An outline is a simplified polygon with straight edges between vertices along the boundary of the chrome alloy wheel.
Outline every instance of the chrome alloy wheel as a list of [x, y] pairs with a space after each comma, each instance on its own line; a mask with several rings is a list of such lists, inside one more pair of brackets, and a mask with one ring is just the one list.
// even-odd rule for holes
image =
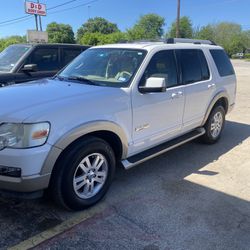
[[82, 198], [83, 199], [88, 199], [96, 195], [104, 185], [107, 178], [108, 172], [108, 163], [104, 155], [103, 155], [99, 153], [94, 153], [87, 156], [80, 162], [75, 171], [73, 179], [73, 184], [74, 190], [78, 197]]
[[223, 117], [221, 112], [217, 112], [213, 117], [211, 124], [210, 131], [213, 138], [217, 138], [219, 136], [222, 129], [223, 123]]

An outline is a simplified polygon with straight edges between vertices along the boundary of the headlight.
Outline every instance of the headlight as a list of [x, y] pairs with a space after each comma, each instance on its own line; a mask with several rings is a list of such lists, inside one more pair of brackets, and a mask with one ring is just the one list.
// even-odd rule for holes
[[44, 123], [26, 124], [5, 123], [1, 125], [0, 126], [0, 150], [1, 150], [7, 147], [10, 148], [29, 148], [33, 147], [40, 146], [46, 143], [49, 134], [50, 128], [50, 124], [46, 122], [42, 122]]

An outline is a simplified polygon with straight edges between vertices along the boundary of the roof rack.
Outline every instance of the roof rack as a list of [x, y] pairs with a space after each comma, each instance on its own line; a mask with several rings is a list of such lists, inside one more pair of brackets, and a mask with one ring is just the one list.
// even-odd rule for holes
[[121, 40], [117, 43], [127, 43], [131, 44], [132, 42], [132, 44], [137, 43], [164, 43], [167, 41], [163, 39], [148, 39], [134, 40], [130, 41], [125, 39], [123, 40]]
[[166, 41], [167, 44], [183, 43], [187, 43], [200, 44], [215, 45], [218, 45], [215, 42], [208, 40], [191, 39], [181, 38], [168, 38]]

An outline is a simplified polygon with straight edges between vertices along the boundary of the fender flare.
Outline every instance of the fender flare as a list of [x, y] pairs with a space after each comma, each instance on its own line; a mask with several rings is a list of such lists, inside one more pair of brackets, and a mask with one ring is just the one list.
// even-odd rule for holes
[[227, 103], [228, 106], [229, 104], [229, 98], [228, 94], [224, 91], [221, 91], [217, 93], [212, 100], [208, 106], [206, 113], [202, 122], [202, 126], [205, 125], [206, 122], [214, 106], [219, 99], [224, 98], [226, 99]]
[[107, 131], [111, 132], [115, 134], [120, 138], [122, 145], [122, 158], [126, 158], [128, 150], [128, 142], [127, 137], [123, 130], [119, 125], [114, 122], [109, 121], [105, 121], [101, 120], [103, 121], [94, 121], [86, 123], [83, 124], [71, 130], [61, 137], [52, 147], [47, 157], [41, 170], [40, 174], [44, 175], [45, 174], [51, 174], [51, 173], [56, 162], [58, 158], [63, 151], [65, 149], [72, 143], [79, 138], [90, 133], [94, 132], [103, 131]]

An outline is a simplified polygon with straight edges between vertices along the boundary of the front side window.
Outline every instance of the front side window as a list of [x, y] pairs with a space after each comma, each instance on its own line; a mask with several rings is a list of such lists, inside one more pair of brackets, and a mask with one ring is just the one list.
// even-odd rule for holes
[[37, 66], [38, 71], [49, 71], [60, 70], [59, 61], [58, 49], [56, 48], [37, 48], [30, 56], [27, 62], [30, 64], [36, 64]]
[[7, 47], [5, 50], [0, 53], [0, 72], [10, 72], [17, 63], [22, 56], [23, 56], [30, 50], [31, 46], [19, 45], [14, 45]]
[[97, 85], [117, 87], [125, 87], [129, 86], [129, 85], [142, 62], [146, 54], [145, 50], [130, 49], [106, 48], [93, 48], [85, 51], [79, 56], [62, 71], [59, 76], [64, 78], [80, 80], [84, 83], [84, 80], [91, 82]]
[[140, 84], [143, 85], [145, 84], [146, 80], [147, 79], [151, 77], [164, 78], [166, 83], [167, 88], [168, 87], [172, 87], [177, 85], [177, 72], [175, 58], [174, 51], [172, 50], [167, 50], [163, 51], [160, 51], [155, 54], [150, 61], [146, 69], [142, 80]]

